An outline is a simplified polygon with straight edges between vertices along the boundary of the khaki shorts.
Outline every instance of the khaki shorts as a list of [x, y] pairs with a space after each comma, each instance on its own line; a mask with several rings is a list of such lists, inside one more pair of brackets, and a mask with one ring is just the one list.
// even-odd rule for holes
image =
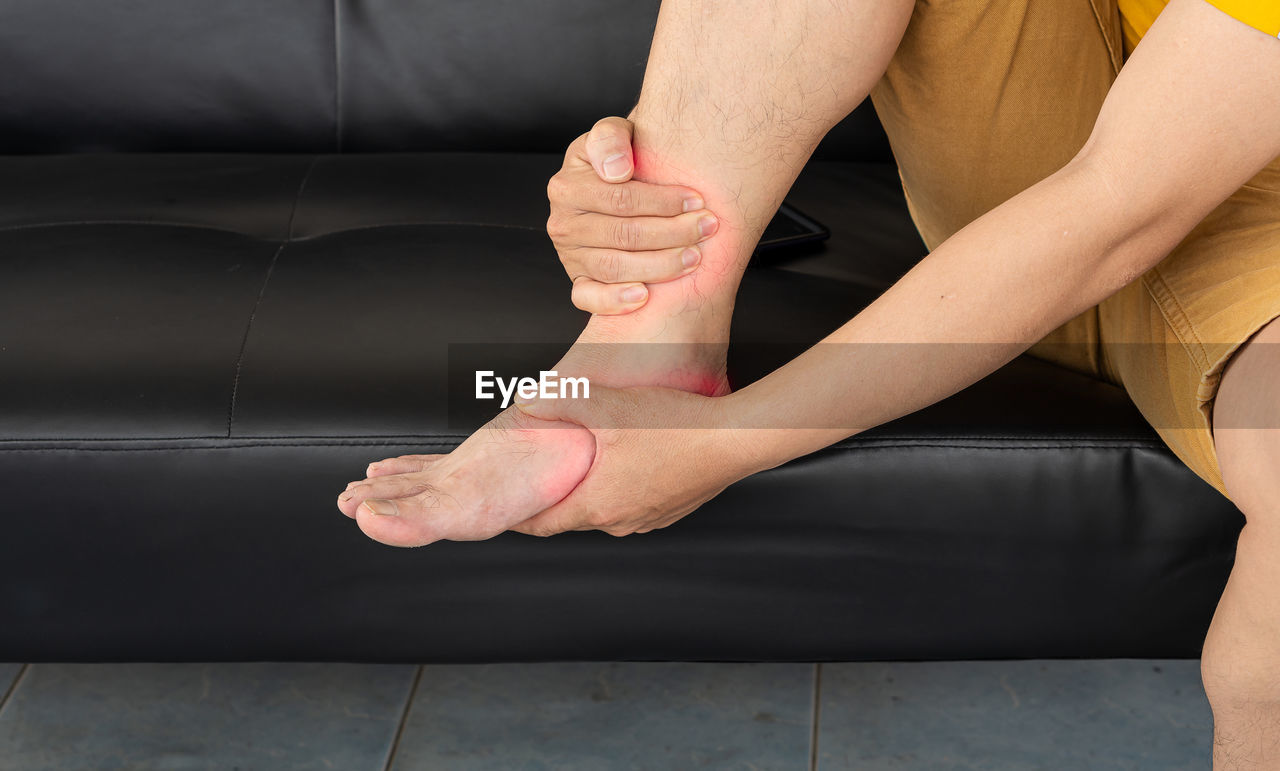
[[[1085, 144], [1108, 89], [1122, 65], [1122, 29], [1114, 0], [919, 0], [900, 47], [871, 96], [897, 160], [911, 215], [930, 250], [969, 222], [1057, 170]], [[1280, 157], [1215, 210], [1160, 263], [1115, 294], [1059, 327], [1029, 349], [1029, 354], [1124, 387], [1141, 412], [1177, 456], [1206, 482], [1225, 494], [1211, 431], [1212, 406], [1222, 371], [1235, 350], [1280, 313]]]

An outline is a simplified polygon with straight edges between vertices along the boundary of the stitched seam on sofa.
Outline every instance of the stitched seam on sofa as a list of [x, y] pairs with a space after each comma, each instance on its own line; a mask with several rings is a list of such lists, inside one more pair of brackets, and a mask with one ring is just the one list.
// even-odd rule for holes
[[260, 305], [279, 257], [292, 240], [293, 224], [304, 189], [321, 156], [314, 156], [308, 166], [296, 191], [286, 230], [286, 238], [275, 251], [268, 266], [260, 291], [250, 312], [235, 365], [230, 395], [226, 436], [230, 438], [232, 434], [238, 389], [244, 354], [250, 334], [254, 318]]
[[962, 441], [923, 441], [859, 443], [840, 444], [832, 445], [828, 449], [853, 450], [886, 448], [893, 449], [904, 449], [916, 447], [929, 448], [994, 449], [1004, 450], [1039, 449], [1101, 448], [1106, 447], [1129, 448], [1143, 447], [1154, 448], [1162, 448], [1166, 445], [1159, 440], [1113, 441], [1072, 441], [1029, 443], [1020, 443], [1015, 440], [996, 443], [974, 443]]
[[266, 237], [206, 224], [163, 220], [135, 220], [104, 219], [100, 220], [78, 220], [56, 221], [37, 223], [26, 223], [0, 226], [0, 233], [28, 229], [51, 228], [67, 226], [123, 225], [132, 226], [150, 226], [182, 228], [212, 231], [242, 236], [254, 240], [275, 242], [281, 240], [276, 237]]
[[960, 434], [944, 437], [932, 436], [921, 437], [896, 435], [864, 437], [860, 439], [856, 436], [840, 441], [835, 444], [858, 443], [907, 442], [917, 441], [934, 442], [961, 441], [994, 441], [1009, 442], [1030, 441], [1039, 443], [1083, 441], [1090, 442], [1124, 441], [1141, 442], [1161, 442], [1158, 436], [1144, 435], [1107, 434], [1099, 435], [1056, 434], [1046, 433], [1034, 438], [1022, 437], [1006, 435]]
[[1120, 444], [1078, 444], [1005, 446], [985, 445], [911, 443], [913, 444], [862, 446], [837, 446], [831, 449], [857, 452], [862, 451], [871, 452], [883, 450], [895, 450], [915, 448], [960, 449], [970, 450], [999, 451], [1048, 450], [1087, 449], [1102, 449], [1125, 450], [1163, 446], [1163, 443], [1150, 444], [1146, 443], [1134, 445]]
[[[906, 446], [913, 442], [925, 442], [930, 443], [995, 441], [1005, 443], [1011, 443], [1032, 441], [1041, 444], [1056, 442], [1067, 445], [1073, 442], [1104, 443], [1111, 442], [1162, 445], [1163, 441], [1157, 437], [1145, 436], [1106, 435], [1084, 436], [1048, 436], [1030, 440], [1007, 436], [961, 435], [949, 438], [875, 437], [858, 439], [850, 438], [834, 443], [828, 447], [867, 446], [895, 443]], [[399, 439], [426, 442], [468, 438], [471, 434], [455, 434], [433, 433], [429, 434], [406, 434], [402, 435], [380, 434], [376, 436], [356, 437], [345, 435], [259, 435], [242, 438], [246, 440], [270, 440], [283, 439], [380, 441], [391, 439]], [[227, 440], [223, 434], [213, 435], [196, 435], [181, 437], [164, 436], [156, 437], [35, 437], [0, 439], [0, 445], [7, 443], [41, 442], [100, 441], [127, 442], [140, 441], [178, 441], [208, 439], [213, 440]]]
[[454, 226], [492, 228], [521, 230], [545, 234], [545, 228], [521, 225], [467, 221], [449, 221], [436, 220], [432, 221], [394, 221], [364, 225], [334, 230], [303, 236], [298, 236], [290, 239], [295, 242], [302, 242], [354, 232], [384, 228], [407, 227]]
[[[124, 442], [213, 440], [221, 442], [237, 441], [222, 434], [209, 435], [138, 437], [45, 437], [0, 439], [0, 445], [30, 442]], [[407, 435], [379, 435], [375, 437], [355, 437], [340, 435], [260, 435], [240, 437], [245, 441], [288, 439], [323, 440], [340, 440], [380, 441], [392, 439], [425, 443], [469, 438], [467, 434], [411, 434]]]
[[[281, 447], [394, 447], [403, 442], [358, 441], [354, 442], [250, 442], [228, 443], [224, 441], [217, 444], [202, 444], [196, 447], [0, 447], [0, 452], [184, 452], [196, 450], [254, 450], [252, 448]], [[449, 447], [456, 446], [466, 437], [458, 437], [454, 442], [414, 442], [429, 447]]]
[[[396, 446], [399, 442], [370, 442], [300, 443], [258, 443], [215, 445], [192, 447], [141, 447], [137, 448], [85, 447], [15, 448], [0, 448], [0, 452], [175, 452], [198, 451], [221, 451], [241, 449], [284, 447], [388, 446]], [[444, 447], [456, 445], [458, 442], [438, 442], [428, 443], [424, 442], [419, 444]]]
[[[199, 447], [102, 448], [88, 447], [38, 448], [0, 448], [0, 452], [173, 452], [285, 447], [384, 446], [390, 446], [404, 444], [399, 442], [365, 441], [314, 443], [257, 443], [203, 446]], [[870, 447], [848, 446], [835, 446], [826, 449], [850, 452], [870, 452], [919, 448], [1007, 451], [1085, 449], [1129, 450], [1138, 449], [1158, 449], [1164, 446], [1145, 443], [1136, 445], [1108, 444], [1030, 445], [1011, 447], [987, 445], [936, 444], [879, 445]], [[428, 445], [447, 446], [455, 442], [421, 442]]]
[[[206, 230], [231, 234], [262, 241], [280, 241], [278, 238], [261, 236], [206, 224], [176, 221], [103, 219], [105, 220], [72, 220], [37, 223], [28, 223], [0, 226], [0, 233], [19, 230], [73, 226], [115, 225], [172, 227]], [[289, 241], [302, 242], [351, 232], [389, 227], [412, 227], [453, 226], [514, 229], [545, 233], [544, 229], [539, 227], [501, 223], [432, 220], [428, 221], [396, 221], [357, 226], [349, 228], [337, 229], [311, 235], [290, 237]]]
[[341, 69], [340, 0], [333, 0], [333, 12], [332, 16], [333, 30], [334, 64], [334, 104], [335, 126], [335, 151], [341, 153], [343, 149], [342, 122], [342, 78]]

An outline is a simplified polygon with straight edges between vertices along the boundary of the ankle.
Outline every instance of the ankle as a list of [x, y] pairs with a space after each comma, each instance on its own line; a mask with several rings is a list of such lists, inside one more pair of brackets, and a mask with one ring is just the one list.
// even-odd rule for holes
[[555, 367], [558, 372], [575, 376], [588, 376], [592, 382], [608, 387], [657, 386], [673, 388], [710, 396], [720, 396], [729, 392], [726, 370], [727, 341], [714, 343], [656, 341], [633, 337], [628, 329], [621, 329], [611, 323], [614, 317], [594, 317], [587, 329]]

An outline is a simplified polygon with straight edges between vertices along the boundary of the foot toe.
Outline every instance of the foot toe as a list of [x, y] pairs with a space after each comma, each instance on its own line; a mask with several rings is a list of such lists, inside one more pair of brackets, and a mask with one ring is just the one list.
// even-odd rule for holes
[[421, 471], [430, 463], [444, 456], [439, 454], [426, 454], [424, 455], [408, 455], [388, 458], [369, 464], [366, 470], [366, 477], [371, 478], [395, 474], [411, 473]]
[[441, 539], [443, 534], [437, 531], [434, 521], [427, 516], [419, 497], [396, 499], [367, 499], [356, 509], [356, 520], [361, 530], [372, 539], [388, 545], [400, 547], [414, 547], [426, 545]]
[[366, 500], [371, 498], [382, 499], [397, 499], [417, 494], [432, 488], [422, 472], [406, 474], [391, 474], [373, 479], [351, 483], [338, 499], [338, 508], [349, 517], [355, 517], [355, 510]]
[[364, 501], [361, 506], [368, 509], [370, 513], [382, 516], [399, 516], [400, 512], [397, 503], [395, 499], [381, 499], [369, 498]]

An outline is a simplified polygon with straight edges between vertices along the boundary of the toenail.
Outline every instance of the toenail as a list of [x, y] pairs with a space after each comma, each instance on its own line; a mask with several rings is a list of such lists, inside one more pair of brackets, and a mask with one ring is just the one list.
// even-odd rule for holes
[[372, 474], [378, 467], [378, 463], [375, 462], [368, 465], [367, 470], [367, 475]]
[[344, 502], [348, 501], [352, 497], [353, 493], [348, 490], [339, 496], [339, 500]]
[[391, 501], [375, 499], [365, 500], [363, 505], [373, 514], [385, 516], [398, 516], [398, 511], [395, 504]]

